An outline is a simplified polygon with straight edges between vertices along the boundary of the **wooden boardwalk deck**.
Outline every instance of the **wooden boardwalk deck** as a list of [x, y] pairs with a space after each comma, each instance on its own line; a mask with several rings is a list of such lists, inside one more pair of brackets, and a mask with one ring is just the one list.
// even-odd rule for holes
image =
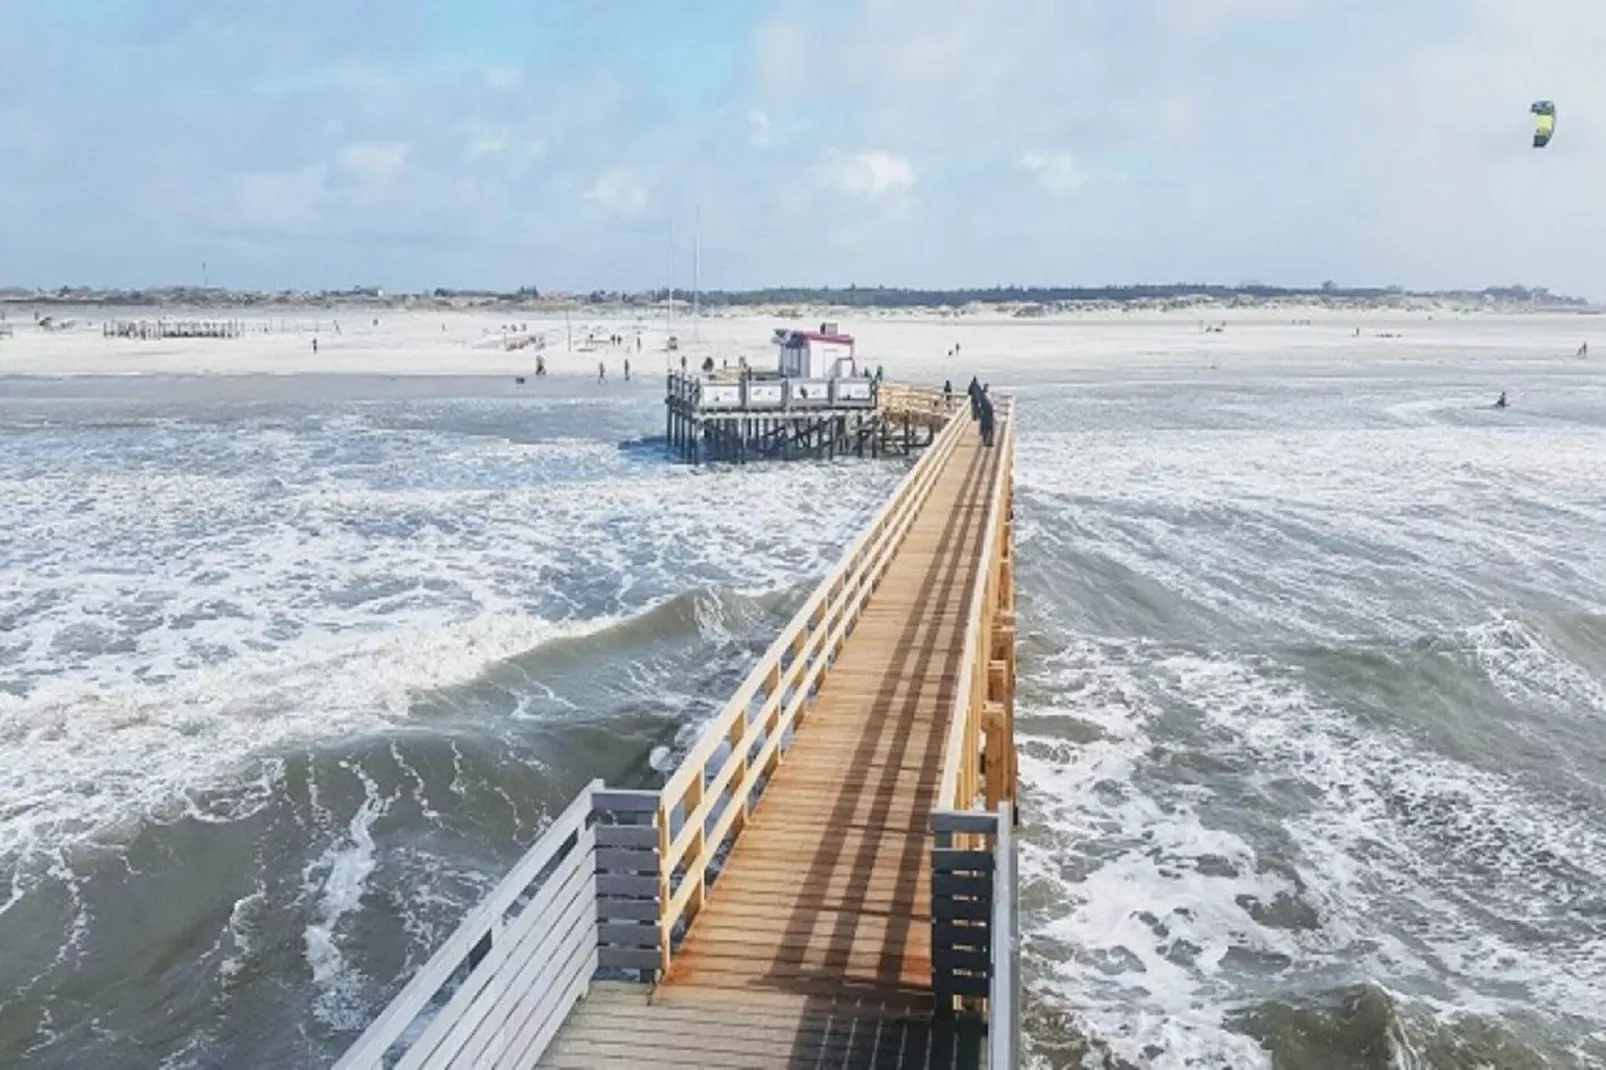
[[736, 1067], [979, 1066], [984, 1048], [980, 1023], [933, 1015], [930, 813], [938, 807], [946, 738], [960, 680], [966, 632], [1002, 450], [983, 448], [972, 426], [956, 446], [835, 662], [664, 977], [655, 988], [599, 986], [577, 1006], [537, 1065], [558, 1070], [631, 1066]]

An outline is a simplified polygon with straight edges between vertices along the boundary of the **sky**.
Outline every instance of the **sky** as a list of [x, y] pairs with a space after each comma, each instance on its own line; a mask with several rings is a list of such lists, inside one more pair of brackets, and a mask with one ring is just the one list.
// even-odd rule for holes
[[[0, 286], [213, 284], [238, 288], [451, 288], [630, 289], [691, 284], [696, 233], [704, 289], [794, 285], [972, 286], [1190, 282], [1471, 287], [1519, 282], [1606, 301], [1606, 5], [1597, 0], [365, 0], [0, 0]], [[1557, 102], [1558, 134], [1547, 150], [1531, 149], [1533, 100]]]

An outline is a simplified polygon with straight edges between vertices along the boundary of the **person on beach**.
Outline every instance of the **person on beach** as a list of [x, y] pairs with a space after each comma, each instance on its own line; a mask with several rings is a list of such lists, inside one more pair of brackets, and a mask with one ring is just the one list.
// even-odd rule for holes
[[631, 374], [631, 367], [628, 358], [626, 358], [623, 363], [624, 380], [629, 382]]
[[598, 379], [599, 383], [605, 381], [606, 377], [605, 364], [599, 361], [598, 369], [599, 373]]

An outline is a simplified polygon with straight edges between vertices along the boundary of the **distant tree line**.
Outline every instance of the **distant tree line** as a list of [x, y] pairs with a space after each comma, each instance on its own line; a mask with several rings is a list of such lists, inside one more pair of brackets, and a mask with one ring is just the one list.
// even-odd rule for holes
[[[1354, 300], [1373, 301], [1413, 297], [1489, 300], [1510, 303], [1535, 302], [1550, 304], [1587, 305], [1585, 299], [1552, 294], [1547, 289], [1518, 286], [1492, 287], [1479, 291], [1407, 291], [1400, 287], [1341, 287], [1330, 281], [1318, 287], [1284, 287], [1251, 283], [1234, 286], [1184, 283], [1116, 285], [1092, 287], [997, 286], [985, 288], [945, 289], [914, 289], [882, 286], [814, 287], [777, 287], [740, 291], [703, 291], [698, 298], [704, 307], [738, 307], [760, 305], [826, 305], [866, 308], [956, 307], [971, 304], [1012, 304], [1129, 303], [1203, 298], [1217, 301], [1321, 298], [1327, 300]], [[586, 296], [588, 304], [661, 304], [669, 300], [670, 290], [661, 288], [644, 292], [594, 291]], [[676, 300], [690, 301], [690, 293], [676, 290]]]
[[[1584, 298], [1554, 294], [1544, 287], [1494, 286], [1480, 290], [1408, 291], [1401, 287], [1343, 287], [1328, 279], [1318, 287], [1284, 287], [1248, 282], [1233, 286], [1189, 283], [1113, 285], [1092, 287], [1002, 286], [950, 289], [915, 289], [885, 286], [809, 287], [774, 287], [737, 291], [704, 291], [697, 299], [708, 308], [789, 305], [826, 305], [853, 308], [906, 308], [959, 307], [972, 304], [1057, 305], [1097, 303], [1117, 304], [1205, 299], [1219, 303], [1309, 299], [1376, 302], [1411, 298], [1557, 306], [1589, 306]], [[457, 300], [507, 304], [539, 301], [639, 307], [664, 304], [671, 297], [668, 287], [641, 291], [595, 290], [579, 296], [524, 286], [515, 291], [438, 287], [420, 294], [387, 293], [375, 287], [354, 287], [336, 291], [280, 291], [273, 293], [176, 286], [163, 288], [106, 290], [83, 287], [62, 287], [55, 289], [0, 288], [0, 302], [23, 302], [213, 305], [322, 302], [357, 299], [399, 306], [416, 299]], [[673, 292], [677, 302], [690, 303], [692, 295], [683, 289]]]

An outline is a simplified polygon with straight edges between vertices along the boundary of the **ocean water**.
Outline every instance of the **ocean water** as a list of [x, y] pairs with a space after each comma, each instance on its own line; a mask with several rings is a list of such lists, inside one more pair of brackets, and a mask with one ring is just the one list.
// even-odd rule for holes
[[[1446, 361], [1187, 373], [1047, 389], [1024, 404], [1019, 472], [1024, 929], [1029, 1041], [1038, 1067], [1524, 1068], [1606, 1067], [1606, 376], [1576, 363]], [[1515, 407], [1497, 412], [1489, 404], [1504, 389]]]
[[[659, 384], [286, 378], [18, 381], [0, 387], [0, 1066], [326, 1066], [587, 779], [651, 784], [650, 754], [687, 743], [902, 473], [898, 462], [842, 462], [694, 471], [662, 459]], [[1022, 398], [1018, 502], [1026, 1031], [1034, 1067], [1572, 1068], [1606, 1065], [1606, 381], [1579, 361], [1506, 360], [1447, 352], [1442, 360], [1078, 369], [991, 378]]]

